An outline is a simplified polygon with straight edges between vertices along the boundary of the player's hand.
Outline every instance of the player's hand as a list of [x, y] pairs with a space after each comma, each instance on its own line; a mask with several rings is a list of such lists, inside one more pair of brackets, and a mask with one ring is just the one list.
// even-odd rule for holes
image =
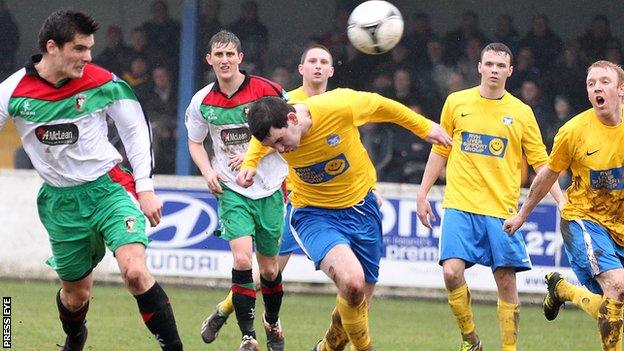
[[224, 180], [222, 176], [217, 172], [213, 170], [210, 171], [206, 172], [206, 174], [204, 174], [204, 178], [210, 191], [215, 194], [222, 194], [223, 190], [219, 182]]
[[159, 223], [162, 216], [162, 212], [163, 204], [161, 199], [152, 191], [143, 191], [137, 193], [138, 201], [140, 205], [140, 208], [145, 215], [148, 219], [152, 227], [154, 227]]
[[452, 146], [452, 139], [442, 127], [438, 124], [434, 122], [431, 130], [425, 140], [430, 143], [449, 147]]
[[384, 200], [379, 190], [377, 189], [373, 189], [372, 191], [375, 197], [378, 207], [381, 207], [383, 203]]
[[237, 184], [242, 187], [247, 188], [252, 185], [254, 181], [253, 179], [256, 173], [256, 171], [252, 169], [246, 168], [240, 171], [237, 176], [236, 179]]
[[230, 157], [230, 159], [228, 165], [232, 171], [239, 171], [245, 156], [245, 153], [240, 153], [238, 154]]
[[428, 228], [433, 229], [432, 223], [436, 220], [436, 218], [433, 212], [430, 204], [426, 197], [427, 196], [417, 196], [417, 215], [422, 224]]
[[511, 217], [504, 221], [503, 225], [503, 229], [509, 236], [514, 235], [515, 232], [524, 224], [525, 220], [521, 215], [517, 214], [512, 217]]

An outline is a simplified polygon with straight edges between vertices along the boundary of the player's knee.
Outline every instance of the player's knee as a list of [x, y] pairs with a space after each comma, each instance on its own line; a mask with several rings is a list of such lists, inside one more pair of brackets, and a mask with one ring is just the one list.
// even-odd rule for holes
[[68, 310], [72, 311], [76, 311], [80, 309], [89, 301], [90, 295], [90, 289], [74, 289], [70, 291], [65, 290], [65, 301], [63, 303]]
[[460, 269], [451, 265], [448, 265], [443, 267], [443, 274], [445, 282], [456, 284], [462, 280], [463, 276], [463, 269]]
[[354, 276], [350, 277], [344, 281], [342, 292], [345, 298], [351, 305], [355, 305], [359, 304], [364, 296], [364, 292], [365, 284], [363, 277]]
[[252, 260], [250, 256], [249, 256], [245, 253], [241, 254], [237, 253], [234, 253], [233, 262], [233, 268], [237, 270], [247, 270], [252, 269]]
[[260, 273], [263, 278], [269, 281], [272, 281], [276, 279], [279, 272], [279, 267], [276, 265], [272, 265], [269, 267], [260, 267]]
[[129, 268], [122, 273], [123, 280], [130, 291], [135, 292], [142, 292], [148, 289], [150, 280], [149, 278], [149, 274], [146, 270], [139, 268]]

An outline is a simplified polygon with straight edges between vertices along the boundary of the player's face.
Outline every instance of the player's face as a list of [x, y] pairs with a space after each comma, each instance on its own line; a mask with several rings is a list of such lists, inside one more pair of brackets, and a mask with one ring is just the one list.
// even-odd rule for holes
[[235, 76], [239, 71], [239, 66], [243, 58], [243, 53], [238, 51], [234, 43], [223, 44], [221, 43], [215, 43], [212, 47], [210, 52], [206, 56], [206, 60], [212, 67], [218, 79], [223, 80], [228, 80]]
[[271, 127], [268, 135], [262, 142], [263, 145], [271, 147], [281, 153], [290, 152], [296, 150], [299, 145], [301, 137], [301, 131], [300, 126], [297, 122], [296, 118], [292, 120], [289, 113], [289, 119], [286, 127], [280, 128]]
[[80, 78], [83, 74], [85, 65], [92, 61], [91, 50], [94, 44], [94, 38], [93, 34], [89, 35], [80, 34], [76, 34], [72, 41], [66, 43], [61, 47], [57, 46], [52, 40], [48, 47], [48, 53], [54, 62], [55, 69], [61, 78]]
[[504, 88], [507, 78], [511, 76], [512, 70], [510, 63], [510, 58], [508, 54], [503, 52], [493, 51], [487, 50], [489, 51], [484, 52], [481, 60], [478, 65], [478, 70], [481, 75], [481, 85], [494, 89]]
[[589, 100], [595, 110], [597, 115], [607, 117], [611, 116], [621, 105], [621, 99], [624, 95], [624, 86], [623, 82], [618, 82], [618, 77], [616, 71], [612, 69], [600, 67], [593, 67], [588, 73], [586, 82], [586, 86]]
[[332, 57], [328, 52], [320, 48], [313, 48], [308, 51], [303, 64], [299, 64], [299, 73], [303, 76], [303, 81], [315, 84], [321, 84], [327, 82], [329, 78], [333, 76], [334, 70], [332, 63]]

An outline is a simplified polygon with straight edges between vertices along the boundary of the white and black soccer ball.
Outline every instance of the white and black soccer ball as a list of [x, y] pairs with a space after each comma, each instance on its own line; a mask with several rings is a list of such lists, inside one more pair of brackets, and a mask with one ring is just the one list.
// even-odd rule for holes
[[353, 10], [348, 20], [347, 34], [350, 41], [357, 49], [367, 54], [371, 54], [375, 55], [384, 53], [392, 49], [400, 40], [402, 36], [404, 25], [403, 19], [399, 10], [389, 2], [381, 0], [370, 0], [362, 3]]

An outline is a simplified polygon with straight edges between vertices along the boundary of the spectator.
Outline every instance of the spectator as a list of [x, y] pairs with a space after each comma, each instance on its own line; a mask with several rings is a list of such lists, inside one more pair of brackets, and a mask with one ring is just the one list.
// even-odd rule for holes
[[546, 129], [545, 127], [556, 123], [554, 112], [551, 105], [544, 99], [541, 88], [536, 81], [531, 80], [527, 80], [522, 83], [520, 90], [520, 100], [531, 107], [535, 116], [541, 132], [543, 141], [549, 151], [552, 144], [552, 137], [549, 141]]
[[520, 47], [530, 47], [533, 54], [535, 65], [542, 74], [548, 74], [556, 61], [555, 58], [559, 57], [559, 56], [563, 50], [563, 43], [559, 36], [550, 28], [548, 17], [545, 15], [541, 14], [534, 17], [532, 24], [531, 29], [520, 42]]
[[106, 35], [106, 47], [98, 56], [94, 61], [97, 64], [118, 75], [120, 75], [127, 70], [127, 66], [131, 59], [133, 53], [132, 49], [124, 44], [123, 39], [122, 31], [120, 27], [116, 25], [112, 25], [108, 27]]
[[376, 67], [376, 58], [371, 55], [366, 55], [357, 50], [354, 46], [349, 43], [345, 48], [344, 55], [336, 60], [334, 78], [333, 80], [336, 86], [350, 88], [358, 90], [370, 90], [370, 85], [371, 81], [364, 77], [369, 77], [371, 73], [375, 71]]
[[272, 81], [280, 85], [286, 90], [291, 90], [295, 87], [292, 86], [290, 72], [286, 67], [282, 66], [276, 66], [273, 70], [269, 78]]
[[513, 17], [508, 14], [503, 14], [498, 17], [497, 22], [496, 29], [494, 35], [495, 41], [503, 43], [507, 45], [513, 53], [516, 53], [519, 46], [520, 36], [513, 24]]
[[429, 90], [435, 93], [435, 102], [432, 111], [433, 112], [432, 116], [437, 115], [441, 107], [443, 99], [449, 90], [449, 84], [450, 78], [453, 72], [453, 68], [448, 65], [444, 60], [444, 48], [441, 42], [436, 39], [432, 39], [427, 45], [427, 63], [423, 70], [417, 73], [418, 76], [426, 85], [435, 87]]
[[165, 67], [157, 67], [152, 72], [152, 81], [149, 88], [146, 92], [142, 103], [146, 115], [150, 121], [152, 129], [154, 154], [155, 156], [155, 172], [159, 174], [175, 174], [175, 161], [177, 118], [177, 96], [170, 71]]
[[474, 37], [468, 39], [464, 49], [463, 54], [457, 63], [457, 69], [464, 77], [464, 79], [469, 86], [478, 86], [481, 80], [481, 76], [475, 68], [479, 64], [481, 56], [481, 51], [483, 44], [478, 38]]
[[[137, 57], [141, 57], [149, 63], [151, 64], [149, 53], [147, 47], [147, 35], [144, 29], [140, 27], [135, 27], [132, 31], [130, 45], [131, 45], [130, 50], [131, 60]], [[127, 70], [130, 67], [126, 67]]]
[[479, 27], [478, 16], [474, 11], [467, 11], [463, 14], [460, 27], [447, 33], [445, 37], [445, 47], [447, 56], [453, 65], [458, 61], [464, 51], [469, 39], [474, 38], [478, 39], [479, 41], [483, 43], [488, 41], [486, 36]]
[[172, 72], [177, 73], [179, 57], [180, 35], [180, 24], [176, 21], [169, 17], [167, 1], [162, 0], [157, 0], [152, 3], [151, 10], [152, 17], [149, 21], [145, 22], [142, 26], [146, 34], [149, 56], [155, 66], [164, 66], [169, 68]]
[[241, 5], [241, 13], [239, 19], [229, 25], [229, 30], [238, 36], [241, 40], [243, 52], [245, 53], [245, 61], [241, 64], [241, 68], [251, 74], [262, 74], [264, 67], [263, 55], [266, 51], [269, 39], [268, 29], [259, 19], [257, 2], [253, 0], [246, 0]]
[[529, 47], [521, 47], [518, 52], [516, 57], [512, 63], [513, 67], [513, 73], [507, 82], [507, 90], [518, 96], [518, 92], [523, 82], [528, 80], [535, 81], [540, 81], [542, 77], [539, 69], [535, 66], [534, 62], [532, 49]]
[[427, 45], [429, 41], [435, 38], [430, 19], [426, 13], [419, 12], [413, 16], [410, 22], [411, 26], [410, 25], [411, 32], [404, 36], [404, 44], [408, 49], [410, 58], [414, 65], [418, 68], [425, 66], [427, 62]]
[[318, 42], [328, 48], [333, 57], [337, 57], [337, 58], [346, 56], [346, 47], [348, 44], [348, 39], [346, 31], [348, 24], [348, 19], [352, 9], [352, 7], [343, 4], [337, 8], [334, 20], [334, 24], [332, 29], [320, 35]]
[[599, 60], [605, 59], [607, 49], [609, 44], [614, 45], [618, 45], [620, 44], [619, 40], [612, 35], [608, 18], [604, 15], [596, 15], [592, 20], [591, 25], [578, 40], [580, 44], [580, 48], [587, 62], [593, 62]]
[[618, 41], [613, 41], [608, 44], [607, 43], [607, 47], [605, 55], [605, 59], [618, 65], [622, 66], [623, 62], [623, 54], [622, 50], [621, 45]]
[[141, 56], [136, 56], [130, 63], [130, 68], [124, 73], [122, 77], [133, 89], [138, 97], [140, 102], [143, 102], [143, 97], [144, 99], [146, 93], [149, 89], [148, 87], [150, 78], [149, 73], [149, 66], [146, 60]]
[[2, 43], [0, 46], [0, 81], [2, 81], [16, 69], [16, 54], [18, 50], [20, 42], [20, 35], [18, 27], [4, 0], [0, 0], [0, 43]]
[[202, 63], [197, 65], [200, 74], [198, 82], [198, 86], [203, 86], [214, 80], [210, 66], [205, 64], [205, 56], [209, 49], [208, 45], [211, 37], [224, 27], [219, 18], [221, 11], [221, 0], [206, 0], [200, 19], [199, 17], [198, 33], [197, 60]]
[[586, 65], [581, 62], [581, 58], [579, 54], [578, 44], [572, 43], [566, 46], [556, 65], [547, 76], [545, 80], [545, 84], [548, 92], [552, 96], [560, 95], [567, 98], [572, 105], [572, 109], [575, 114], [580, 112], [590, 107], [587, 97], [587, 93], [585, 88], [586, 70]]

